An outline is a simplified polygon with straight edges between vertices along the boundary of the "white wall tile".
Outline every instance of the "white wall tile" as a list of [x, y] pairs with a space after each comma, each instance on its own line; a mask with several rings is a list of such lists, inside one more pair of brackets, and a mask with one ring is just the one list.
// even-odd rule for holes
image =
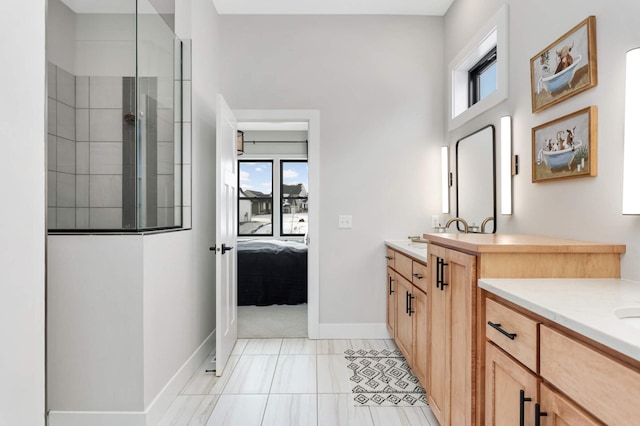
[[122, 141], [122, 126], [123, 118], [121, 109], [90, 109], [90, 141], [94, 142], [99, 141]]
[[79, 229], [88, 229], [89, 227], [89, 208], [76, 208], [76, 228]]
[[56, 104], [56, 111], [57, 115], [56, 120], [56, 125], [57, 127], [56, 132], [57, 136], [65, 138], [71, 140], [75, 140], [75, 109], [58, 101]]
[[182, 171], [184, 178], [182, 181], [182, 192], [183, 190], [182, 198], [183, 206], [191, 206], [191, 188], [192, 184], [191, 179], [191, 165], [182, 165], [183, 171]]
[[175, 207], [157, 207], [157, 225], [163, 227], [173, 226], [176, 224], [175, 219], [175, 215], [174, 211]]
[[71, 74], [62, 68], [58, 67], [57, 72], [57, 86], [56, 99], [60, 102], [72, 107], [75, 107], [75, 77]]
[[174, 130], [173, 109], [162, 108], [157, 110], [157, 135], [158, 141], [167, 142], [173, 141], [174, 134]]
[[56, 145], [57, 145], [57, 171], [60, 172], [72, 174], [75, 174], [76, 170], [75, 157], [76, 157], [75, 146], [75, 142], [64, 138], [58, 137]]
[[[191, 164], [191, 123], [183, 123], [182, 127], [180, 123], [175, 123], [174, 138], [175, 143], [174, 148], [175, 153], [174, 154], [175, 162], [177, 163], [181, 161], [183, 165], [184, 164]], [[180, 154], [180, 148], [183, 151]]]
[[89, 208], [89, 224], [91, 229], [121, 229], [122, 225], [122, 208]]
[[[57, 175], [57, 189], [56, 187], [57, 198], [56, 202], [57, 207], [75, 207], [75, 175], [73, 174], [62, 173], [58, 172]], [[58, 221], [60, 221], [60, 217], [58, 217]]]
[[56, 229], [57, 227], [57, 223], [56, 219], [57, 215], [56, 208], [54, 207], [48, 207], [47, 212], [47, 223], [48, 229]]
[[[188, 122], [192, 122], [191, 113], [191, 81], [183, 81], [182, 88], [182, 105], [183, 109], [182, 116], [183, 121]], [[178, 93], [179, 88], [176, 88], [176, 93]], [[179, 109], [176, 105], [176, 111]], [[180, 83], [176, 82], [176, 85]]]
[[90, 169], [89, 168], [89, 142], [76, 142], [76, 174], [89, 174]]
[[47, 169], [50, 171], [57, 171], [57, 137], [51, 134], [47, 134], [47, 150], [48, 154], [47, 161]]
[[174, 142], [158, 142], [157, 147], [157, 159], [158, 165], [157, 172], [159, 174], [172, 174], [174, 171]]
[[[89, 175], [76, 175], [76, 207], [89, 207]], [[87, 214], [87, 220], [88, 218], [88, 212]]]
[[89, 150], [90, 170], [91, 174], [122, 174], [122, 166], [123, 160], [122, 155], [122, 150], [123, 146], [122, 142], [91, 142]]
[[157, 207], [174, 207], [174, 182], [173, 175], [157, 175]]
[[172, 108], [174, 105], [174, 82], [173, 78], [169, 77], [158, 77], [157, 82], [157, 96], [158, 108]]
[[85, 76], [77, 76], [76, 79], [76, 105], [75, 103], [76, 108], [89, 108], [89, 77]]
[[58, 229], [75, 229], [75, 208], [64, 208], [58, 207], [56, 213], [56, 220]]
[[47, 64], [47, 73], [48, 97], [54, 99], [56, 98], [56, 79], [57, 79], [56, 75], [57, 67], [53, 63], [49, 62]]
[[76, 141], [89, 141], [89, 109], [76, 109]]
[[57, 102], [53, 99], [48, 99], [47, 108], [47, 128], [49, 134], [56, 134], [57, 126], [57, 107], [56, 109]]
[[[122, 207], [122, 175], [90, 175], [90, 185], [89, 189], [90, 193], [89, 197], [90, 207]], [[94, 227], [93, 220], [90, 225]]]
[[90, 97], [89, 102], [90, 108], [110, 108], [121, 109], [122, 107], [123, 86], [122, 77], [92, 77], [89, 78], [89, 91]]
[[47, 176], [47, 194], [48, 202], [47, 200], [48, 207], [55, 207], [57, 204], [57, 173], [54, 171], [48, 171]]

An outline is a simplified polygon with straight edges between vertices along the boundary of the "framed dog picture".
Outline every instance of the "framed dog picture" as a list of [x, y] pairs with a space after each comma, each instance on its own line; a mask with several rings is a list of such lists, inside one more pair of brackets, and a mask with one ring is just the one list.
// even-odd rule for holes
[[569, 178], [591, 176], [597, 176], [597, 109], [594, 105], [536, 127], [532, 129], [532, 181], [537, 182], [563, 178]]
[[536, 55], [530, 61], [532, 112], [538, 112], [597, 85], [596, 25], [596, 16], [590, 16]]

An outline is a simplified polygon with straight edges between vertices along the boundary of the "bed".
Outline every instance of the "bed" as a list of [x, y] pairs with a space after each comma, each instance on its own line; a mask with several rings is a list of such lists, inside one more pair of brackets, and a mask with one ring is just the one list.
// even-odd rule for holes
[[306, 244], [294, 241], [288, 241], [261, 239], [239, 240], [237, 244], [238, 251], [237, 256], [238, 272], [237, 276], [238, 288], [238, 306], [244, 306], [252, 305], [263, 306], [278, 304], [294, 305], [307, 302], [307, 248]]

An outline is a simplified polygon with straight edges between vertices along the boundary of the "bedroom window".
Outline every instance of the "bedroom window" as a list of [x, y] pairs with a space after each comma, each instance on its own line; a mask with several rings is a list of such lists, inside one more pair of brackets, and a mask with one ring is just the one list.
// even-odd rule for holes
[[273, 236], [273, 161], [267, 161], [239, 160], [238, 189], [238, 236], [251, 236], [255, 235], [268, 236]]
[[280, 162], [280, 212], [281, 236], [302, 236], [306, 234], [308, 229], [308, 162], [305, 160], [288, 160]]

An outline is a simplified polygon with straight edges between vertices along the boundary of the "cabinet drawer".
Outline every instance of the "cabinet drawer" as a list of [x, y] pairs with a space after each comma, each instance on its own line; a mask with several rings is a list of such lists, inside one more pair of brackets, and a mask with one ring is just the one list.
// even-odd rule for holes
[[640, 372], [621, 363], [572, 338], [544, 326], [540, 326], [540, 376], [607, 425], [637, 425], [640, 417]]
[[395, 270], [402, 275], [411, 282], [412, 276], [412, 259], [398, 252], [395, 252]]
[[421, 290], [426, 293], [427, 291], [428, 271], [426, 265], [415, 261], [413, 261], [412, 266], [412, 283]]
[[386, 250], [386, 252], [387, 266], [393, 268], [395, 267], [395, 258], [396, 252], [393, 250], [387, 247]]
[[527, 367], [533, 371], [537, 371], [537, 322], [491, 299], [486, 299], [486, 337], [504, 350]]

